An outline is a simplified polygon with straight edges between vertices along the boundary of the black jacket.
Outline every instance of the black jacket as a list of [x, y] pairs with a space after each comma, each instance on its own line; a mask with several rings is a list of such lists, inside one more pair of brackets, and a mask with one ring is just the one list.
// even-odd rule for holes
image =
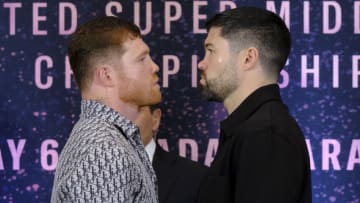
[[199, 187], [202, 179], [206, 174], [208, 168], [202, 165], [191, 160], [186, 159], [169, 152], [164, 151], [159, 145], [157, 145], [154, 156], [153, 161], [153, 166], [158, 179], [159, 197], [159, 203], [195, 203], [198, 197]]
[[202, 184], [199, 199], [200, 203], [311, 203], [311, 173], [308, 153], [304, 137], [296, 122], [289, 113], [286, 105], [282, 102], [279, 91], [279, 87], [275, 84], [262, 87], [257, 90], [244, 100], [242, 104], [223, 121], [221, 123], [221, 131], [218, 150], [215, 158], [209, 170], [209, 176], [205, 178]]

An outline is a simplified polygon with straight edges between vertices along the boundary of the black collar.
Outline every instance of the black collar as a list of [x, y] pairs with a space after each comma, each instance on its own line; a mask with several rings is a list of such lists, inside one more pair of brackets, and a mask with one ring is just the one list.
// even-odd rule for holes
[[223, 132], [220, 138], [220, 140], [224, 139], [225, 137], [221, 137], [222, 136], [226, 135], [226, 137], [233, 134], [232, 132], [236, 129], [236, 126], [239, 126], [245, 121], [261, 106], [265, 103], [272, 100], [276, 100], [282, 102], [280, 94], [279, 86], [276, 84], [271, 84], [269, 85], [263, 86], [259, 88], [249, 95], [231, 114], [224, 120], [220, 123], [221, 131]]

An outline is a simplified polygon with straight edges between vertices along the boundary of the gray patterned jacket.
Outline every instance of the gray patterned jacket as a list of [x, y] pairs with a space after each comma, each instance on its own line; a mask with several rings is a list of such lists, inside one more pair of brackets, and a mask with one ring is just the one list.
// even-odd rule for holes
[[66, 144], [61, 153], [57, 167], [54, 182], [51, 200], [52, 203], [63, 202], [74, 202], [78, 203], [87, 202], [129, 202], [158, 203], [156, 177], [141, 140], [138, 127], [129, 120], [112, 109], [96, 101], [87, 100], [83, 100], [81, 104], [81, 113], [79, 121], [76, 123]]

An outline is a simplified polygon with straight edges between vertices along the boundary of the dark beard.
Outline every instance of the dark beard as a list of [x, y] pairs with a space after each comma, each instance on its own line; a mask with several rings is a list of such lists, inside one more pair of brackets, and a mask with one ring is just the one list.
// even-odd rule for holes
[[208, 87], [209, 86], [205, 86], [199, 85], [199, 88], [201, 92], [202, 97], [208, 101], [221, 102], [223, 102], [223, 98], [222, 98]]
[[218, 76], [212, 79], [207, 78], [207, 76], [203, 73], [202, 72], [202, 77], [205, 81], [205, 85], [204, 86], [200, 84], [200, 88], [202, 95], [205, 99], [209, 101], [220, 102], [224, 102], [224, 101], [237, 87], [236, 69], [235, 65], [231, 65], [236, 63], [231, 60], [229, 60], [225, 65], [225, 66], [222, 71], [218, 74]]

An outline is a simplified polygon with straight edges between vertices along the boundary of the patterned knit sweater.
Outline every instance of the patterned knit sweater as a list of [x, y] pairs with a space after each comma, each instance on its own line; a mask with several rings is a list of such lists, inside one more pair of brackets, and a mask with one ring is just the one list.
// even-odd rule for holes
[[75, 125], [68, 140], [61, 153], [57, 167], [54, 182], [51, 200], [52, 203], [63, 202], [77, 202], [75, 203], [90, 202], [104, 203], [107, 202], [158, 203], [156, 177], [154, 171], [141, 141], [138, 127], [129, 120], [112, 109], [96, 101], [87, 100], [83, 100], [81, 104], [81, 112], [80, 119]]

